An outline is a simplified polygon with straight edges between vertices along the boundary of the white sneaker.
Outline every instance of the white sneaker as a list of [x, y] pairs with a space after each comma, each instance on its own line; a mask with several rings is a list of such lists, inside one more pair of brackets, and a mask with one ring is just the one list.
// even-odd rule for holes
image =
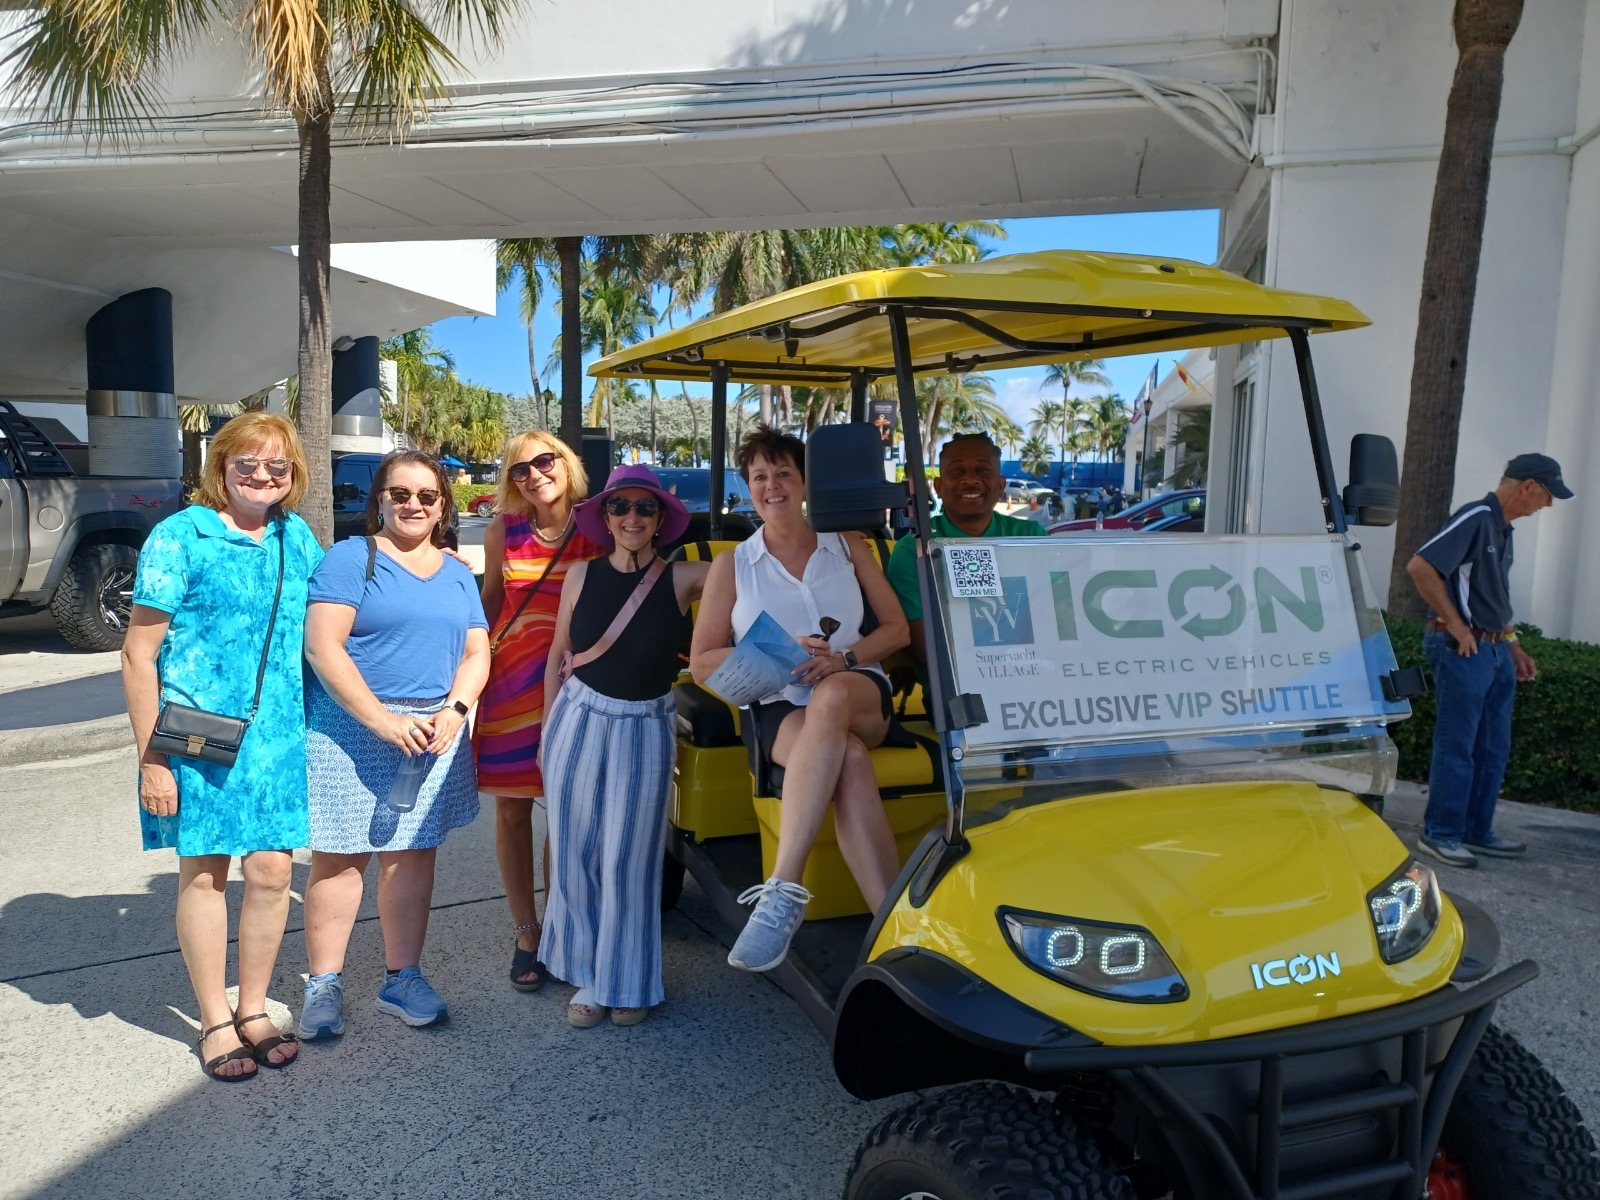
[[737, 898], [740, 904], [755, 904], [754, 910], [728, 956], [729, 965], [737, 969], [755, 972], [769, 971], [780, 965], [786, 957], [790, 943], [803, 920], [805, 906], [813, 897], [802, 885], [772, 877], [763, 884], [750, 887]]

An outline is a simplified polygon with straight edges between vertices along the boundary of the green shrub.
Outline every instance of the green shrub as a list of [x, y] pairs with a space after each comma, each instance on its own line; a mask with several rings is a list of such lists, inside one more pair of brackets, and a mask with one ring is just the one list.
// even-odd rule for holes
[[[1583, 810], [1600, 811], [1600, 646], [1547, 637], [1535, 626], [1517, 626], [1522, 647], [1538, 664], [1538, 677], [1533, 683], [1519, 684], [1513, 715], [1512, 753], [1501, 794], [1513, 799]], [[1426, 783], [1429, 769], [1435, 713], [1432, 693], [1412, 700], [1413, 717], [1390, 728], [1390, 734], [1400, 751], [1400, 777]], [[1422, 623], [1391, 617], [1387, 624], [1400, 666], [1425, 666]]]
[[464, 515], [468, 513], [470, 504], [479, 497], [487, 494], [492, 496], [495, 490], [493, 486], [478, 484], [457, 484], [452, 485], [456, 508]]

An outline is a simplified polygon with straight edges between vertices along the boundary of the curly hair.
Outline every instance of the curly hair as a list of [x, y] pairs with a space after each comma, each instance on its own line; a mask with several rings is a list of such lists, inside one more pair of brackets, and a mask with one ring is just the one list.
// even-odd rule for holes
[[436, 547], [444, 547], [455, 519], [456, 508], [452, 486], [446, 478], [443, 466], [429, 454], [414, 450], [398, 450], [385, 455], [376, 468], [364, 512], [367, 534], [376, 534], [381, 527], [380, 505], [390, 477], [396, 468], [406, 465], [416, 465], [430, 470], [434, 476], [440, 496], [441, 510], [440, 518], [430, 531], [430, 541]]
[[785, 433], [770, 425], [757, 425], [740, 443], [736, 452], [736, 467], [748, 485], [751, 465], [757, 457], [762, 457], [775, 465], [787, 459], [804, 481], [806, 448], [804, 442], [794, 435]]

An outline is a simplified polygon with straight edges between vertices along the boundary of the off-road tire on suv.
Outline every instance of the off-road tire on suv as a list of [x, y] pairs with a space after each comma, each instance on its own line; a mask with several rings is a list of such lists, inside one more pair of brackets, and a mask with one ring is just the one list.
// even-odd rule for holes
[[1514, 1037], [1491, 1024], [1482, 1039], [1453, 1100], [1441, 1138], [1441, 1149], [1465, 1174], [1464, 1196], [1469, 1200], [1600, 1200], [1600, 1163], [1593, 1140], [1578, 1111], [1555, 1078]]
[[1135, 1188], [1094, 1140], [1079, 1131], [1069, 1116], [1056, 1113], [1048, 1099], [1004, 1084], [987, 1082], [963, 1085], [897, 1111], [876, 1125], [859, 1148], [846, 1181], [845, 1200], [904, 1200], [907, 1196], [944, 1200], [1134, 1200]]
[[120, 649], [127, 631], [138, 552], [129, 546], [103, 543], [79, 547], [70, 559], [50, 604], [51, 613], [59, 632], [74, 646], [87, 651], [107, 651]]

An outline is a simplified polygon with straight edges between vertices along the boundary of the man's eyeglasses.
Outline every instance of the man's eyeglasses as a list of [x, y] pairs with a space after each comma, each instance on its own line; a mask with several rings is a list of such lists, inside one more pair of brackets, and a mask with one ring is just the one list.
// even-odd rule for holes
[[286, 458], [278, 458], [262, 459], [256, 456], [238, 456], [231, 460], [235, 471], [242, 477], [249, 477], [254, 475], [259, 467], [264, 466], [271, 479], [281, 479], [288, 475], [293, 465], [292, 461]]
[[531, 459], [513, 464], [508, 470], [508, 477], [515, 482], [526, 482], [530, 476], [531, 469], [536, 469], [542, 474], [549, 476], [559, 457], [553, 452], [544, 452]]
[[614, 496], [607, 499], [604, 506], [605, 512], [614, 517], [624, 517], [632, 510], [640, 516], [647, 518], [657, 516], [661, 510], [661, 501], [649, 497], [633, 500], [619, 496]]
[[420, 489], [414, 493], [411, 489], [399, 486], [385, 488], [385, 493], [394, 504], [401, 505], [409, 503], [414, 494], [420, 504], [430, 508], [440, 501], [441, 495], [439, 491], [432, 489]]

